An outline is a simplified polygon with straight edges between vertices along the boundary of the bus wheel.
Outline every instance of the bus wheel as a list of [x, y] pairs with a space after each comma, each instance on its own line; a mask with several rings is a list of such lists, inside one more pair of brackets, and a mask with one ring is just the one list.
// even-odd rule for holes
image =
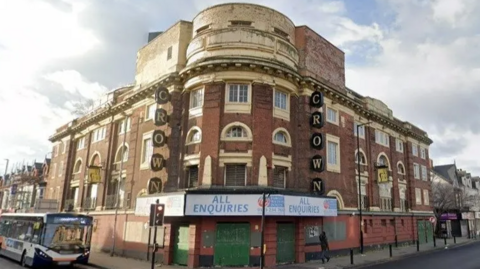
[[21, 265], [22, 267], [27, 268], [26, 261], [26, 252], [24, 251], [21, 258]]

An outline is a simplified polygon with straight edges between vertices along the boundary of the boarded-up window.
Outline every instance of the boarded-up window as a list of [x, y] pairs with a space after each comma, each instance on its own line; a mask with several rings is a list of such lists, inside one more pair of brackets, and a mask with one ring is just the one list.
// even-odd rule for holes
[[244, 164], [237, 164], [233, 165], [226, 165], [225, 168], [225, 186], [245, 186], [246, 176], [246, 165]]
[[274, 170], [273, 183], [273, 187], [281, 188], [285, 188], [286, 177], [287, 173], [287, 168], [285, 167], [276, 166]]
[[188, 187], [190, 188], [199, 186], [198, 185], [198, 166], [189, 166], [187, 171], [188, 181]]
[[247, 26], [251, 26], [252, 24], [252, 22], [250, 21], [230, 21], [230, 25], [233, 26], [242, 26], [246, 27]]
[[172, 46], [170, 46], [167, 50], [167, 60], [170, 60], [172, 57]]

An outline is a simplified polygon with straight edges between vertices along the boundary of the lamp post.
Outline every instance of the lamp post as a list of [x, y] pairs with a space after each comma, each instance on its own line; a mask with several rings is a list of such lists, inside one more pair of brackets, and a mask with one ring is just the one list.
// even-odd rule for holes
[[264, 267], [264, 231], [265, 213], [266, 199], [270, 197], [270, 194], [265, 194], [267, 193], [263, 192], [262, 197], [262, 207], [261, 226], [261, 232], [260, 245], [261, 243], [260, 250], [261, 251], [260, 258], [260, 269], [263, 269]]
[[362, 127], [371, 123], [371, 122], [361, 124], [357, 124], [356, 128], [357, 142], [357, 153], [355, 157], [356, 157], [357, 165], [358, 187], [359, 193], [358, 191], [359, 203], [359, 224], [360, 246], [360, 253], [363, 254], [364, 252], [364, 242], [362, 225], [363, 221], [362, 210], [362, 201], [361, 180], [361, 171], [360, 173], [361, 164], [359, 156], [360, 152], [360, 144], [359, 133], [360, 127]]

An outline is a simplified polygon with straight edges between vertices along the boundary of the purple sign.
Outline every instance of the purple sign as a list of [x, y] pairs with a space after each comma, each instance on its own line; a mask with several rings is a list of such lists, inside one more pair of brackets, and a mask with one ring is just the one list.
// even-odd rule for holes
[[445, 213], [441, 215], [440, 219], [443, 220], [457, 220], [457, 214], [453, 213]]

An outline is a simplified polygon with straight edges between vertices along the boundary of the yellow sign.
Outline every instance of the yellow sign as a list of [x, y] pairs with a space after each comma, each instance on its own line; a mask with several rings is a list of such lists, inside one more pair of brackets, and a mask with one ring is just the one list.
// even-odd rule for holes
[[101, 179], [100, 167], [89, 167], [88, 170], [88, 176], [89, 182], [94, 184], [96, 183], [100, 183]]
[[388, 181], [388, 168], [378, 168], [377, 171], [378, 175], [377, 173], [378, 178], [377, 179], [379, 183], [387, 183]]

